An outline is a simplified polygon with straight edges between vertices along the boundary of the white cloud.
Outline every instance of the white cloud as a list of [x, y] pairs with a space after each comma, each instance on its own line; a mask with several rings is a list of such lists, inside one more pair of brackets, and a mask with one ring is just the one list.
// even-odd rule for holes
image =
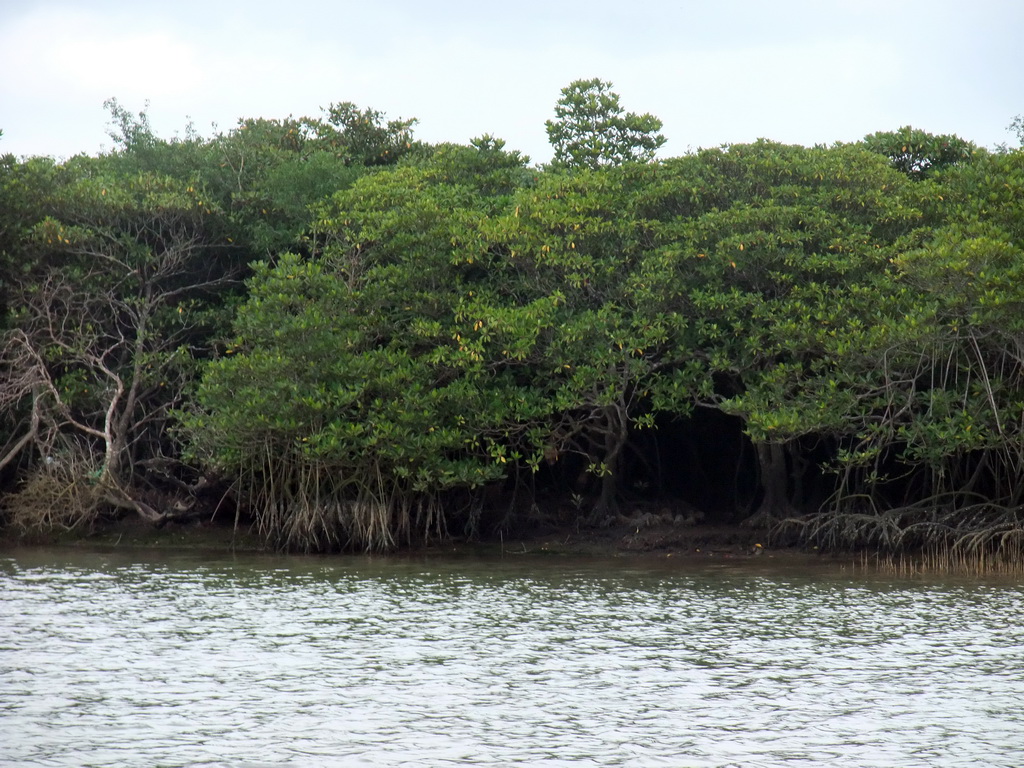
[[170, 33], [117, 25], [94, 14], [59, 7], [37, 10], [7, 23], [0, 32], [0, 71], [19, 74], [0, 79], [0, 129], [5, 130], [5, 141], [16, 138], [22, 153], [66, 155], [98, 149], [104, 135], [103, 100], [115, 96], [128, 103], [150, 99], [157, 104], [201, 90], [204, 82], [196, 49]]
[[189, 45], [165, 32], [113, 27], [101, 18], [84, 12], [52, 9], [35, 12], [21, 18], [5, 29], [0, 37], [0, 65], [8, 72], [20, 72], [20, 84], [8, 79], [4, 91], [30, 87], [43, 94], [85, 100], [117, 94], [130, 98], [141, 96], [155, 98], [183, 93], [198, 87], [203, 81], [196, 53]]
[[948, 24], [953, 0], [864, 0], [857, 4], [831, 4], [810, 0], [744, 0], [651, 2], [634, 14], [612, 0], [524, 0], [515, 6], [475, 5], [466, 0], [448, 0], [433, 4], [402, 0], [379, 6], [353, 0], [309, 0], [287, 7], [258, 0], [243, 3], [184, 0], [159, 5], [121, 0], [81, 0], [73, 7], [55, 0], [32, 0], [15, 9], [0, 1], [0, 128], [5, 132], [0, 151], [59, 155], [97, 151], [105, 140], [103, 100], [113, 96], [134, 112], [150, 101], [149, 119], [161, 135], [174, 135], [190, 116], [203, 134], [213, 121], [226, 130], [239, 118], [316, 114], [331, 101], [351, 101], [398, 116], [420, 118], [417, 136], [429, 141], [464, 141], [488, 131], [541, 162], [551, 155], [543, 129], [562, 87], [578, 77], [612, 80], [627, 110], [659, 115], [669, 140], [663, 154], [761, 137], [802, 144], [846, 140], [909, 123], [933, 132], [955, 132], [986, 145], [1007, 139], [1004, 126], [1024, 108], [1024, 93], [1014, 65], [1024, 6], [1008, 8], [1001, 0], [975, 0], [975, 15], [998, 8], [1000, 23], [988, 27]]

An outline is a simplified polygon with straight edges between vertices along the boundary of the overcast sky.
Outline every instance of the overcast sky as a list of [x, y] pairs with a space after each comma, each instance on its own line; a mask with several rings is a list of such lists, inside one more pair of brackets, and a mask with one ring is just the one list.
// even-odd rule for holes
[[660, 116], [668, 139], [661, 156], [681, 155], [691, 149], [765, 138], [806, 145], [859, 139], [867, 133], [910, 125], [935, 133], [954, 133], [984, 146], [1017, 142], [1006, 126], [1024, 110], [1024, 0], [682, 0], [667, 2], [526, 0], [498, 3], [475, 0], [302, 1], [134, 0], [0, 0], [0, 153], [65, 157], [110, 146], [104, 100], [114, 97], [135, 113], [148, 101], [150, 118], [160, 136], [182, 134], [190, 118], [203, 136], [233, 127], [239, 118], [316, 115], [331, 102], [351, 101], [399, 117], [419, 118], [416, 135], [420, 140], [465, 142], [484, 133], [494, 134], [540, 163], [551, 158], [544, 128], [562, 88], [577, 78], [612, 80], [627, 110]]

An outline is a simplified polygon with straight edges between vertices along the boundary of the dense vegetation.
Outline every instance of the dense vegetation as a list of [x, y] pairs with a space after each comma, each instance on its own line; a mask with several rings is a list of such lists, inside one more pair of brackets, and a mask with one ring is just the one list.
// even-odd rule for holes
[[489, 135], [462, 146], [414, 141], [413, 123], [347, 104], [333, 105], [319, 118], [242, 121], [228, 133], [163, 140], [145, 119], [111, 102], [113, 151], [64, 161], [6, 156], [0, 164], [0, 304], [4, 335], [0, 368], [0, 478], [6, 522], [19, 527], [75, 527], [130, 510], [158, 524], [218, 507], [249, 519], [276, 545], [302, 549], [389, 548], [446, 535], [487, 535], [555, 517], [560, 524], [606, 525], [637, 509], [665, 509], [715, 522], [760, 524], [819, 547], [958, 547], [1019, 557], [1024, 553], [1024, 253], [1024, 151], [980, 149], [961, 139], [905, 128], [848, 144], [808, 148], [758, 140], [658, 161], [660, 120], [623, 111], [609, 84], [594, 79], [567, 86], [548, 125], [556, 161], [541, 168]]

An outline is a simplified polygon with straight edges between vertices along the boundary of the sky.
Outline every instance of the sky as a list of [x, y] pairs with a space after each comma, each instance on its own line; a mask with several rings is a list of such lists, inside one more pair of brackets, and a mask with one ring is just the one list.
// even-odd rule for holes
[[320, 116], [328, 104], [349, 101], [396, 118], [418, 118], [414, 136], [427, 142], [463, 142], [490, 133], [541, 164], [552, 157], [545, 130], [562, 88], [580, 78], [610, 80], [627, 111], [654, 114], [664, 122], [662, 157], [762, 138], [807, 145], [858, 140], [867, 134], [911, 125], [933, 133], [953, 133], [987, 147], [1018, 142], [1007, 126], [1024, 110], [1024, 2], [1017, 0], [686, 0], [629, 3], [625, 0], [521, 0], [498, 3], [475, 0], [302, 1], [136, 0], [0, 0], [0, 153], [65, 157], [111, 148], [104, 100], [114, 98], [134, 114], [146, 108], [155, 132], [166, 138], [183, 135], [190, 121], [203, 137], [233, 128], [241, 118]]

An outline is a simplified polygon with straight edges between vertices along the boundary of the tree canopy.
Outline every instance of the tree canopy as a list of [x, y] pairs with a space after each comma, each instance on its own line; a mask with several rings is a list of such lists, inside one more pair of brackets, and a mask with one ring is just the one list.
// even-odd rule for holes
[[4, 158], [0, 164], [0, 333], [0, 469], [6, 520], [22, 526], [82, 526], [129, 509], [158, 524], [224, 503], [279, 546], [302, 549], [384, 549], [447, 536], [473, 536], [549, 520], [596, 527], [633, 519], [637, 510], [698, 508], [718, 522], [758, 524], [820, 546], [957, 546], [1009, 553], [1024, 546], [1021, 491], [1024, 360], [1024, 155], [1019, 149], [989, 152], [961, 139], [908, 128], [871, 134], [861, 142], [809, 148], [761, 140], [655, 161], [661, 121], [624, 112], [609, 83], [585, 79], [568, 85], [548, 126], [556, 162], [542, 169], [489, 134], [463, 144], [418, 142], [408, 121], [340, 102], [317, 117], [247, 120], [209, 138], [160, 139], [145, 118], [109, 103], [115, 147], [103, 155], [66, 160]]
[[629, 161], [646, 162], [652, 160], [656, 151], [667, 141], [661, 133], [662, 121], [650, 114], [641, 115], [625, 111], [620, 104], [620, 96], [612, 90], [613, 84], [596, 78], [575, 81], [563, 89], [555, 107], [555, 119], [546, 122], [547, 135], [554, 151], [555, 166], [596, 169], [608, 165], [618, 165]]

